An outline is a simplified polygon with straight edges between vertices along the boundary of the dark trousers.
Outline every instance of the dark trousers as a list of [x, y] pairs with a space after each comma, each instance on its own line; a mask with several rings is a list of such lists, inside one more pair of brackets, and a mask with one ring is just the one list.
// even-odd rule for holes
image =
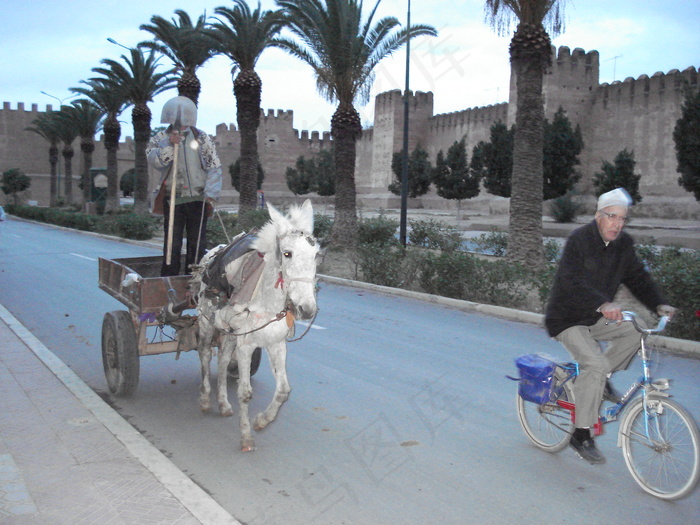
[[[200, 201], [189, 202], [176, 205], [174, 212], [173, 240], [171, 251], [171, 265], [166, 265], [170, 212], [169, 204], [166, 200], [164, 207], [164, 230], [163, 261], [160, 275], [165, 276], [180, 275], [182, 245], [185, 234], [187, 241], [186, 245], [185, 274], [189, 273], [190, 264], [196, 264], [201, 258], [205, 252], [207, 216], [203, 211], [204, 202]], [[196, 252], [199, 244], [199, 253]]]

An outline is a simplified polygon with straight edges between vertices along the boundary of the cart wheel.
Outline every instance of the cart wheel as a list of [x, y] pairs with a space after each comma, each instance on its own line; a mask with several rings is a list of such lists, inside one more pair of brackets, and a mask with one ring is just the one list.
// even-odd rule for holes
[[135, 328], [130, 314], [126, 311], [113, 311], [105, 314], [102, 329], [102, 356], [104, 370], [110, 392], [117, 396], [129, 396], [137, 389], [139, 378], [139, 355]]
[[[254, 376], [258, 370], [261, 362], [262, 348], [257, 347], [254, 351], [251, 357], [250, 377]], [[230, 362], [228, 369], [228, 373], [229, 377], [237, 381], [239, 377], [238, 366], [237, 362]]]

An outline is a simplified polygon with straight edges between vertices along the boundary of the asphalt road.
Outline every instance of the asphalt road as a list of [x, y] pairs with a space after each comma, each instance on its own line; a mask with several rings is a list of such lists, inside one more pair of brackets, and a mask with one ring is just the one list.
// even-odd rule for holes
[[[194, 352], [143, 357], [139, 389], [132, 398], [109, 399], [121, 414], [240, 521], [249, 525], [306, 524], [345, 524], [382, 525], [432, 523], [455, 524], [559, 523], [576, 524], [695, 524], [700, 513], [700, 489], [679, 502], [663, 502], [643, 493], [631, 479], [616, 443], [617, 422], [598, 441], [609, 462], [591, 467], [568, 450], [552, 456], [530, 446], [519, 426], [514, 408], [515, 384], [504, 377], [515, 372], [513, 360], [517, 355], [541, 350], [565, 358], [565, 352], [537, 326], [466, 313], [416, 300], [322, 283], [316, 325], [303, 340], [289, 345], [288, 370], [292, 392], [277, 421], [256, 436], [257, 451], [240, 453], [236, 412], [232, 419], [199, 412], [197, 404], [199, 374], [197, 356]], [[124, 307], [97, 287], [97, 259], [157, 255], [151, 248], [9, 219], [0, 225], [0, 302], [97, 392], [109, 400], [101, 363], [100, 333], [103, 313]], [[660, 354], [654, 375], [672, 377], [674, 396], [700, 420], [700, 361]], [[266, 406], [275, 387], [266, 361], [253, 380], [252, 414]], [[631, 370], [617, 375], [613, 381], [620, 391], [639, 373], [636, 361]], [[229, 386], [230, 398], [235, 401], [234, 384]]]

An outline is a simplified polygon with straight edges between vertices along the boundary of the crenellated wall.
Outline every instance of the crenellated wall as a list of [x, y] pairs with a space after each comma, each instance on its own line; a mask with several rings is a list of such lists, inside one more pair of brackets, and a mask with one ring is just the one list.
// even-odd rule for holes
[[588, 114], [582, 121], [582, 129], [584, 133], [585, 149], [581, 156], [583, 177], [582, 188], [591, 188], [594, 173], [600, 170], [602, 160], [612, 161], [619, 151], [625, 148], [635, 153], [636, 165], [635, 171], [642, 176], [640, 183], [642, 195], [652, 197], [688, 197], [688, 193], [677, 184], [675, 145], [673, 139], [673, 130], [680, 115], [684, 96], [683, 88], [684, 82], [694, 90], [698, 90], [698, 74], [694, 66], [683, 71], [673, 70], [666, 74], [657, 71], [651, 78], [644, 74], [636, 79], [630, 78], [610, 84], [605, 83], [597, 87], [593, 92], [588, 105]]
[[[552, 48], [552, 64], [546, 73], [543, 85], [546, 118], [550, 119], [561, 105], [574, 125], [580, 125], [585, 146], [580, 157], [582, 178], [578, 190], [593, 199], [592, 180], [604, 160], [611, 161], [623, 149], [633, 150], [637, 161], [636, 172], [642, 175], [640, 192], [645, 198], [635, 213], [664, 214], [700, 218], [700, 206], [677, 183], [675, 151], [672, 135], [676, 120], [680, 117], [684, 85], [699, 90], [696, 67], [634, 78], [610, 84], [599, 84], [599, 52], [564, 47]], [[510, 126], [513, 122], [516, 103], [515, 77], [512, 73], [509, 102], [485, 107], [476, 107], [450, 113], [433, 115], [434, 93], [411, 92], [409, 98], [409, 151], [420, 145], [428, 152], [432, 163], [440, 150], [446, 151], [454, 142], [465, 138], [469, 156], [474, 145], [489, 138], [490, 127], [499, 120]], [[393, 153], [403, 149], [404, 99], [400, 89], [378, 94], [375, 100], [375, 118], [373, 127], [362, 132], [357, 142], [356, 181], [359, 205], [396, 206], [398, 201], [386, 188], [392, 180], [391, 161]], [[258, 131], [259, 156], [265, 172], [264, 191], [280, 201], [291, 198], [285, 179], [286, 168], [294, 165], [299, 156], [311, 157], [331, 145], [330, 133], [299, 131], [293, 127], [293, 110], [263, 110]], [[0, 113], [0, 172], [17, 167], [33, 177], [32, 197], [44, 205], [48, 200], [48, 145], [40, 136], [24, 130], [41, 113], [35, 103], [27, 110], [22, 102], [14, 110], [6, 101]], [[237, 194], [231, 186], [228, 168], [240, 155], [240, 134], [235, 125], [219, 124], [214, 137], [224, 170], [224, 202], [237, 202]], [[133, 166], [133, 142], [127, 137], [119, 150], [120, 174]], [[432, 193], [416, 204], [433, 207], [446, 207], [454, 205]], [[95, 148], [93, 166], [100, 167], [107, 161], [101, 140]], [[80, 172], [79, 140], [75, 141], [74, 173], [77, 180]], [[476, 201], [499, 200], [483, 193]]]

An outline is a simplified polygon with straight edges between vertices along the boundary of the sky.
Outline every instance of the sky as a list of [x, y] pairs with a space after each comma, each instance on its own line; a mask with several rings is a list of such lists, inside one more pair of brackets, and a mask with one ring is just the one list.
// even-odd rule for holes
[[[135, 0], [103, 0], [86, 4], [83, 0], [29, 0], [4, 4], [0, 21], [0, 97], [14, 110], [21, 101], [28, 110], [35, 102], [41, 111], [70, 101], [71, 87], [81, 86], [80, 81], [95, 76], [91, 70], [105, 58], [119, 60], [126, 50], [107, 41], [108, 37], [130, 48], [152, 36], [138, 27], [156, 15], [171, 20], [179, 7], [186, 10], [194, 20], [204, 12], [212, 17], [217, 6], [234, 6], [230, 0], [191, 0], [182, 3]], [[553, 39], [554, 45], [600, 52], [600, 83], [690, 67], [700, 68], [700, 0], [569, 0], [565, 5], [565, 32]], [[507, 101], [510, 71], [508, 47], [514, 28], [501, 37], [484, 21], [484, 0], [411, 0], [411, 24], [428, 24], [438, 29], [438, 36], [412, 40], [409, 72], [411, 91], [434, 92], [434, 114], [453, 112]], [[310, 67], [280, 50], [272, 49], [263, 52], [256, 69], [263, 83], [261, 108], [265, 110], [293, 110], [295, 130], [328, 131], [335, 106], [319, 96]], [[236, 124], [236, 112], [230, 72], [232, 63], [225, 57], [217, 57], [197, 71], [203, 87], [199, 103], [198, 127], [212, 134], [219, 123]], [[404, 47], [377, 67], [369, 105], [357, 105], [364, 128], [372, 125], [375, 94], [405, 87], [406, 52]], [[408, 0], [381, 0], [374, 20], [391, 15], [406, 24]], [[162, 104], [178, 93], [174, 89], [156, 97], [150, 105], [154, 127], [159, 125]], [[121, 115], [123, 137], [132, 135], [130, 109]], [[275, 9], [274, 0], [262, 0], [262, 9]], [[365, 17], [375, 4], [375, 0], [364, 1]], [[170, 66], [166, 57], [162, 59], [163, 69]]]

